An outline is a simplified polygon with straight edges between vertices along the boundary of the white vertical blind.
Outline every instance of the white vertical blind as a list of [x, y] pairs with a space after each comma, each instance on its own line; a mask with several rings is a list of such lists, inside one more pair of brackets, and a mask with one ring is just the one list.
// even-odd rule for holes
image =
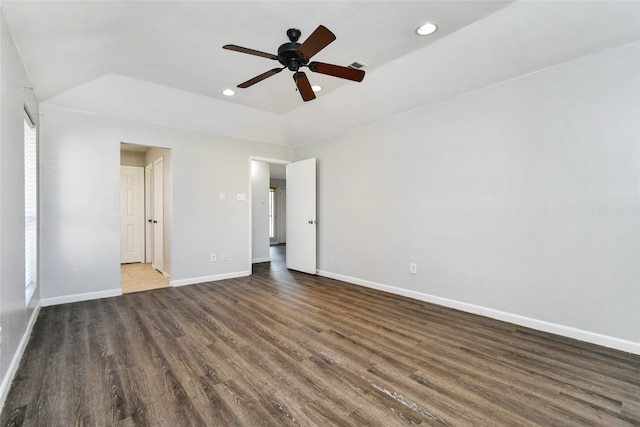
[[37, 231], [38, 227], [37, 184], [37, 138], [35, 125], [25, 110], [24, 125], [24, 174], [25, 196], [25, 275], [26, 299], [28, 303], [37, 285], [37, 247], [38, 235]]
[[274, 239], [275, 235], [275, 228], [274, 224], [275, 216], [275, 209], [274, 198], [276, 189], [274, 187], [270, 187], [269, 192], [269, 237]]

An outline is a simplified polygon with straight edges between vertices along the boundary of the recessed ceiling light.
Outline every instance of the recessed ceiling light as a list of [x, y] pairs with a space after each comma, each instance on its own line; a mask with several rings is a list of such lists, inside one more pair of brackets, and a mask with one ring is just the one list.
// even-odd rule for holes
[[423, 36], [425, 35], [429, 35], [435, 32], [438, 28], [436, 24], [434, 23], [429, 22], [422, 25], [416, 29], [416, 33], [419, 35]]
[[226, 89], [222, 91], [223, 95], [228, 96], [234, 96], [236, 92], [230, 89]]
[[314, 85], [313, 84], [312, 89], [314, 92], [318, 92], [322, 90], [322, 87], [318, 85]]

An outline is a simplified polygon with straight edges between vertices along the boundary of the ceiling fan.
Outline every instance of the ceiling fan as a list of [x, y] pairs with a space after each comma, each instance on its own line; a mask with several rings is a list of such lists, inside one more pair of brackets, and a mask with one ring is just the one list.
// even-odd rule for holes
[[259, 82], [280, 72], [286, 68], [294, 72], [293, 78], [304, 102], [315, 99], [315, 95], [307, 76], [299, 69], [306, 67], [314, 72], [359, 82], [363, 80], [365, 74], [363, 70], [315, 61], [309, 62], [312, 57], [336, 39], [335, 35], [322, 24], [301, 44], [297, 42], [301, 34], [300, 30], [293, 28], [286, 31], [290, 42], [280, 45], [277, 55], [272, 54], [231, 44], [227, 44], [222, 48], [234, 51], [258, 56], [279, 61], [283, 68], [274, 68], [238, 85], [237, 88], [247, 88]]

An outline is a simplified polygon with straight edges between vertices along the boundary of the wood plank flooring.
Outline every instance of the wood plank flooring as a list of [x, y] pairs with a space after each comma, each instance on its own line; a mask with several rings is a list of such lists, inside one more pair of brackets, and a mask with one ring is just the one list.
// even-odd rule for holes
[[296, 273], [267, 264], [256, 265], [253, 276], [212, 283], [129, 294], [120, 297], [42, 308], [0, 419], [1, 426], [350, 426], [441, 425], [461, 426], [594, 425], [607, 426], [640, 425], [640, 357], [325, 278]]

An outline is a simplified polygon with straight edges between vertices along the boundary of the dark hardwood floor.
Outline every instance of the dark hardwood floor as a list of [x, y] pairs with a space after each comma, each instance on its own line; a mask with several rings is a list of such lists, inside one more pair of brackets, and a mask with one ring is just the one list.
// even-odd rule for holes
[[275, 426], [298, 425], [311, 426], [478, 425], [489, 426], [640, 425], [640, 357], [325, 278], [288, 271], [280, 263], [255, 265], [252, 277], [130, 294], [119, 297], [42, 308], [2, 413], [1, 425], [50, 426]]

